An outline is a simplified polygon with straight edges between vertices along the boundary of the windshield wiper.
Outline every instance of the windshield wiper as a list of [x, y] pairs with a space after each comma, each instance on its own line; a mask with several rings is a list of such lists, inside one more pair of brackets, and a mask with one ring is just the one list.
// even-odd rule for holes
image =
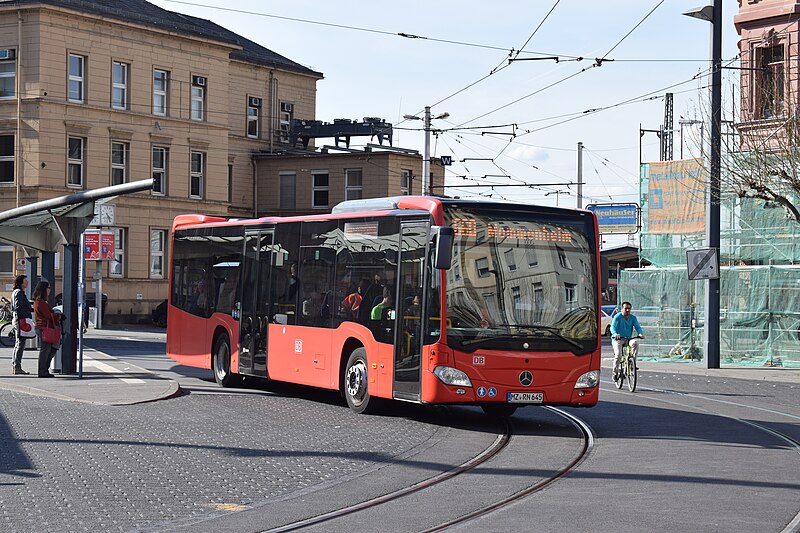
[[[501, 327], [515, 328], [525, 330], [533, 330], [533, 334], [538, 336], [543, 332], [547, 332], [572, 345], [580, 350], [584, 349], [583, 345], [561, 334], [561, 328], [560, 328], [538, 324], [500, 324]], [[516, 337], [519, 334], [515, 334]]]
[[[580, 350], [584, 350], [583, 345], [571, 339], [566, 337], [560, 333], [561, 329], [559, 328], [541, 325], [498, 324], [499, 327], [513, 327], [521, 329], [532, 330], [533, 336], [539, 336], [544, 332], [550, 333]], [[531, 334], [515, 333], [498, 337], [492, 336], [480, 337], [462, 341], [461, 344], [467, 346], [498, 339], [512, 339], [529, 338]], [[491, 331], [491, 329], [486, 331]]]

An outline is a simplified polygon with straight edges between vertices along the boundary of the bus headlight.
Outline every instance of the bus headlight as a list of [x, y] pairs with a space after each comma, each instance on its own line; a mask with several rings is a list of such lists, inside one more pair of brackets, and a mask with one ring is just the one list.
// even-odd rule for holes
[[576, 382], [574, 389], [593, 388], [599, 385], [599, 370], [592, 370], [580, 376]]
[[448, 385], [472, 387], [471, 382], [468, 376], [464, 372], [454, 368], [445, 366], [437, 366], [433, 372], [442, 382]]

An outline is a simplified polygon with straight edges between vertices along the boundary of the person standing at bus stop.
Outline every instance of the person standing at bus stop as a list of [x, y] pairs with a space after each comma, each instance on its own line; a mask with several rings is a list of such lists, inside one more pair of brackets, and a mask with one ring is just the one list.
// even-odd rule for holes
[[627, 342], [630, 345], [631, 355], [635, 359], [638, 354], [639, 339], [634, 338], [633, 332], [635, 329], [640, 338], [644, 338], [643, 331], [636, 316], [631, 313], [632, 309], [632, 304], [626, 301], [622, 303], [621, 312], [616, 314], [610, 326], [612, 341], [612, 346], [614, 354], [613, 363], [613, 373], [615, 381], [619, 370], [619, 365], [621, 358], [622, 349]]
[[26, 275], [19, 275], [15, 278], [12, 296], [12, 307], [13, 315], [12, 322], [15, 333], [15, 343], [12, 362], [12, 372], [16, 375], [27, 375], [30, 373], [23, 370], [21, 363], [24, 349], [27, 338], [21, 334], [21, 324], [32, 318], [32, 309], [31, 304], [26, 295], [25, 290], [28, 286], [28, 280]]
[[50, 365], [58, 347], [54, 344], [45, 341], [41, 334], [42, 328], [47, 327], [51, 328], [60, 326], [60, 316], [53, 311], [48, 301], [51, 288], [49, 282], [42, 280], [37, 285], [32, 296], [34, 300], [33, 307], [36, 319], [36, 328], [40, 338], [40, 348], [38, 362], [38, 377], [43, 378], [48, 378], [55, 377], [49, 371]]

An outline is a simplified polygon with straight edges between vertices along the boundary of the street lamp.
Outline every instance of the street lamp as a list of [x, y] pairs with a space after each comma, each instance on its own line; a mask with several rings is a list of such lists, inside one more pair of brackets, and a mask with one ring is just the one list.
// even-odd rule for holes
[[[706, 208], [706, 247], [720, 250], [720, 211], [721, 191], [720, 187], [721, 149], [721, 66], [722, 44], [722, 0], [714, 0], [713, 4], [693, 9], [683, 14], [712, 23], [711, 47], [712, 51], [711, 80], [711, 136], [709, 186], [709, 196]], [[720, 278], [709, 279], [705, 296], [705, 341], [704, 352], [708, 368], [720, 368], [720, 326], [719, 322], [720, 306]]]
[[413, 115], [404, 115], [403, 118], [407, 120], [423, 120], [423, 128], [425, 135], [423, 165], [423, 174], [422, 191], [423, 195], [430, 195], [430, 142], [431, 120], [444, 119], [449, 118], [449, 113], [445, 112], [431, 118], [430, 106], [426, 106], [423, 118]]

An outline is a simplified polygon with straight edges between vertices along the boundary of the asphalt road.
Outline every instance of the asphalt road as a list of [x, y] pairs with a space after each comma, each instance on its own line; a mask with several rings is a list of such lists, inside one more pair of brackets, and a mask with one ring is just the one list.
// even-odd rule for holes
[[[469, 407], [435, 408], [399, 403], [382, 416], [354, 415], [336, 394], [302, 387], [257, 383], [243, 389], [219, 389], [209, 372], [179, 366], [164, 356], [163, 335], [156, 331], [99, 335], [86, 341], [91, 347], [179, 381], [188, 394], [159, 402], [129, 406], [93, 406], [0, 390], [0, 531], [263, 531], [337, 509], [424, 481], [464, 463], [491, 445], [503, 431], [502, 424]], [[800, 531], [800, 383], [748, 380], [643, 371], [636, 394], [618, 390], [604, 380], [600, 404], [592, 409], [566, 409], [592, 429], [592, 446], [580, 465], [545, 489], [452, 529], [495, 531]], [[581, 438], [574, 426], [556, 412], [530, 406], [512, 417], [510, 443], [496, 456], [472, 470], [419, 492], [306, 529], [320, 531], [423, 531], [508, 496], [560, 472], [579, 452]]]

